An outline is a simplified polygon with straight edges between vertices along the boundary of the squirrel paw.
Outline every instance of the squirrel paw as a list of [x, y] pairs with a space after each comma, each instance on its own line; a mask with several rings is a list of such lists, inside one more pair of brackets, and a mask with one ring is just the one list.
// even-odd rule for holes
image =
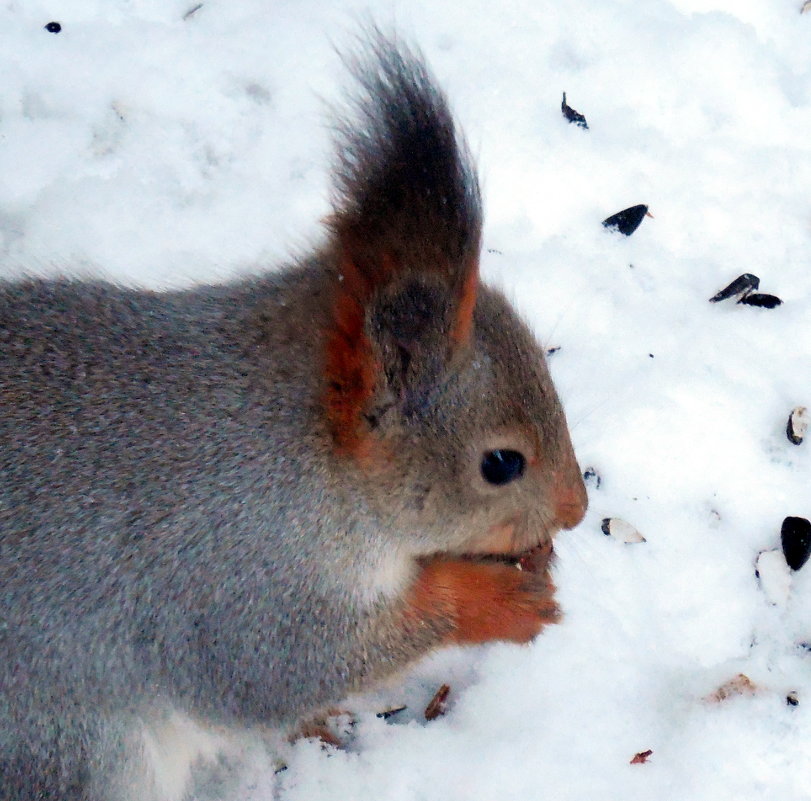
[[536, 553], [526, 569], [519, 560], [518, 564], [494, 560], [438, 556], [421, 561], [421, 571], [412, 591], [411, 606], [425, 618], [443, 617], [452, 624], [445, 640], [450, 643], [471, 644], [502, 640], [522, 643], [533, 639], [545, 625], [558, 622], [561, 616], [554, 598], [555, 588], [548, 571], [550, 550], [544, 558]]

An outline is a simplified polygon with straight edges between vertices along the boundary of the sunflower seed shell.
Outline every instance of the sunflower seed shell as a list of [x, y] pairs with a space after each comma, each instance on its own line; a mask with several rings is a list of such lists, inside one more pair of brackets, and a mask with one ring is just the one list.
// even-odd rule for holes
[[630, 544], [646, 542], [646, 538], [635, 528], [630, 524], [619, 518], [606, 518], [602, 520], [601, 529], [606, 535], [625, 543]]
[[796, 445], [800, 445], [803, 441], [807, 433], [810, 421], [807, 407], [801, 406], [792, 410], [787, 422], [786, 434], [790, 442]]

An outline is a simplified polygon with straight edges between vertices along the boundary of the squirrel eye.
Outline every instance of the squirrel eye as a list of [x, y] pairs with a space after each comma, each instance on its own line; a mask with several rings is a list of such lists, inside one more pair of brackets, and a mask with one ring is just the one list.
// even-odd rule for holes
[[484, 478], [488, 483], [498, 486], [504, 485], [522, 476], [525, 468], [525, 458], [519, 451], [498, 449], [485, 453], [481, 465], [481, 471]]

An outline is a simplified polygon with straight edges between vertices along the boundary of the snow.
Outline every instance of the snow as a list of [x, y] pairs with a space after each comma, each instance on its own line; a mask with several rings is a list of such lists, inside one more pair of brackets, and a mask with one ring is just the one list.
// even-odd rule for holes
[[[789, 444], [784, 430], [791, 409], [811, 403], [811, 13], [799, 14], [801, 0], [509, 0], [276, 2], [237, 0], [191, 0], [3, 0], [0, 59], [0, 248], [3, 274], [94, 274], [131, 284], [165, 287], [224, 278], [298, 254], [320, 236], [319, 220], [328, 213], [329, 111], [347, 83], [333, 48], [349, 46], [367, 14], [420, 44], [456, 110], [480, 165], [486, 201], [483, 275], [506, 290], [546, 344], [561, 348], [549, 358], [582, 467], [595, 467], [602, 480], [590, 484], [590, 511], [581, 526], [558, 537], [557, 584], [566, 619], [527, 647], [497, 645], [439, 653], [387, 686], [347, 703], [357, 717], [346, 751], [303, 740], [286, 751], [287, 770], [274, 775], [272, 759], [252, 758], [242, 798], [317, 801], [337, 798], [416, 799], [689, 799], [811, 799], [811, 651], [811, 566], [791, 575], [787, 601], [771, 604], [754, 573], [759, 552], [778, 549], [784, 516], [811, 517], [811, 442]], [[760, 291], [778, 295], [785, 304], [772, 310], [707, 300], [744, 271], [761, 277]], [[630, 238], [604, 230], [601, 220], [639, 202], [652, 213]], [[600, 522], [617, 516], [641, 531], [647, 542], [627, 545], [602, 534]], [[451, 684], [448, 714], [428, 724], [420, 713], [442, 683]], [[715, 690], [743, 672], [757, 691], [712, 702]], [[567, 123], [560, 112], [561, 93], [589, 122], [589, 131]], [[409, 710], [384, 721], [374, 713], [404, 703]], [[645, 764], [629, 764], [635, 753], [653, 751]], [[63, 24], [58, 35], [43, 30], [51, 19]]]

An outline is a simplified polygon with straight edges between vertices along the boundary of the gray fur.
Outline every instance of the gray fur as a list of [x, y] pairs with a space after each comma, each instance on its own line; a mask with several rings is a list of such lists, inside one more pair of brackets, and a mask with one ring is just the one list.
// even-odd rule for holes
[[[335, 449], [324, 409], [323, 355], [339, 268], [335, 240], [298, 265], [240, 282], [168, 293], [137, 291], [101, 283], [33, 280], [0, 284], [0, 713], [0, 797], [6, 801], [40, 798], [86, 801], [125, 795], [120, 786], [139, 759], [133, 732], [169, 709], [216, 727], [286, 726], [424, 655], [441, 641], [443, 626], [410, 626], [402, 621], [404, 598], [420, 555], [475, 550], [476, 538], [519, 502], [531, 510], [523, 548], [554, 528], [546, 484], [511, 489], [508, 500], [475, 484], [480, 454], [505, 429], [531, 430], [553, 471], [572, 460], [565, 421], [537, 344], [503, 298], [485, 287], [479, 290], [471, 348], [451, 363], [446, 356], [448, 288], [420, 271], [419, 261], [436, 248], [459, 258], [478, 245], [478, 191], [463, 156], [463, 194], [472, 204], [462, 219], [445, 221], [450, 244], [423, 242], [407, 281], [386, 288], [369, 306], [366, 327], [384, 367], [369, 409], [370, 435], [390, 444], [393, 457], [372, 473]], [[449, 115], [418, 61], [407, 53], [395, 62], [399, 86], [408, 86], [447, 141]], [[405, 330], [415, 357], [404, 367], [395, 351]], [[345, 200], [357, 181], [343, 177], [343, 211], [364, 209]], [[403, 245], [415, 230], [380, 233]], [[403, 194], [395, 190], [385, 202], [400, 204]], [[430, 206], [424, 219], [433, 220], [439, 207]], [[419, 302], [432, 314], [414, 316]]]

